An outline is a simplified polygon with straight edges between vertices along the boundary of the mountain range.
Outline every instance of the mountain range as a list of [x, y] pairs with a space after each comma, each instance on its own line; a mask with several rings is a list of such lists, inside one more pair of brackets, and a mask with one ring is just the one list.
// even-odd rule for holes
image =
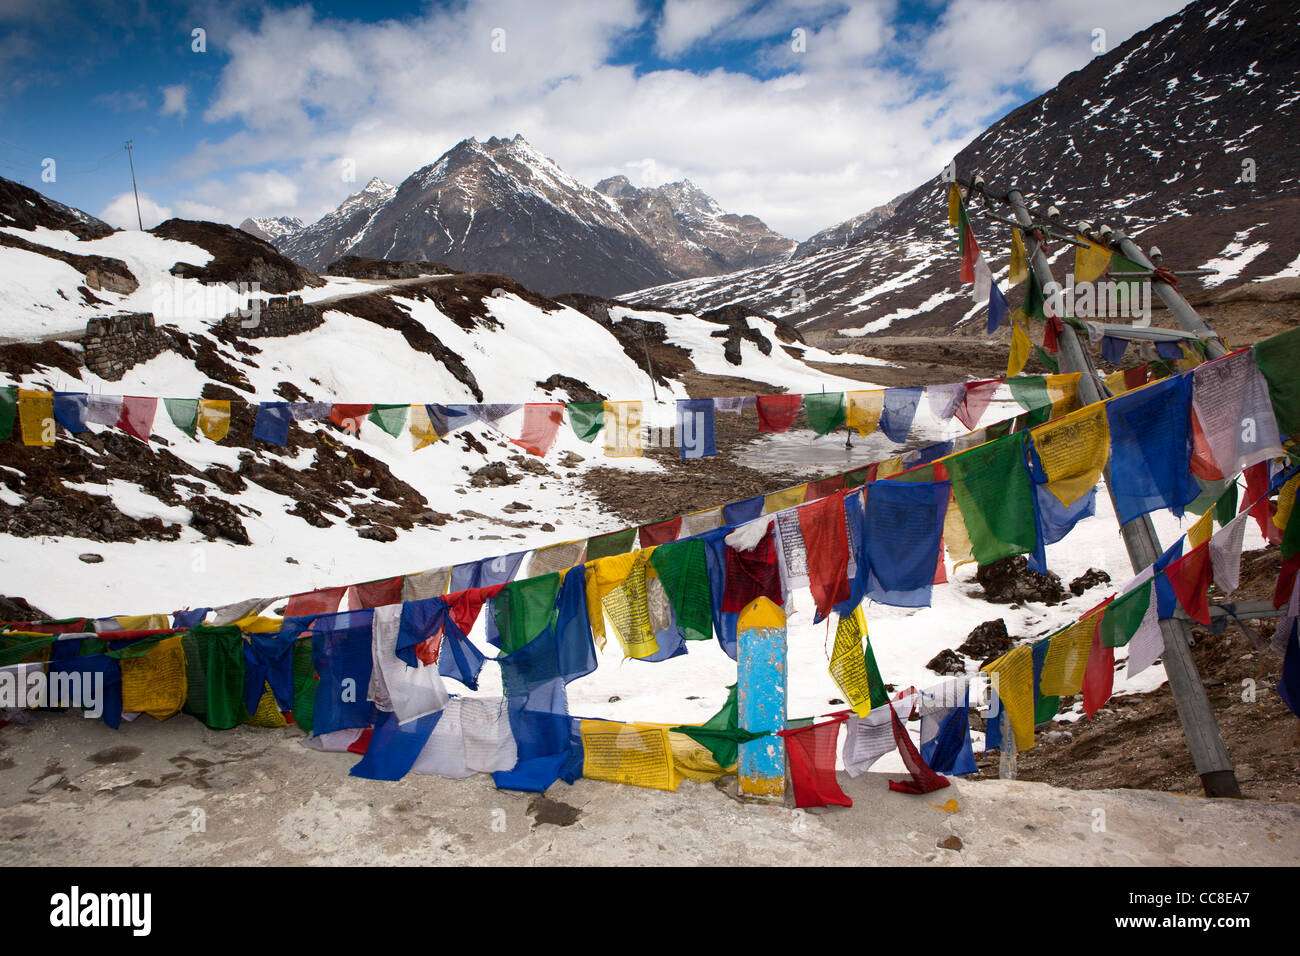
[[443, 263], [467, 271], [504, 273], [545, 295], [573, 292], [615, 295], [649, 285], [764, 265], [791, 253], [796, 243], [771, 231], [757, 217], [729, 214], [689, 180], [641, 189], [622, 176], [605, 179], [593, 189], [577, 181], [518, 134], [512, 138], [466, 139], [395, 187], [377, 179], [310, 226], [290, 218], [247, 219], [240, 227], [275, 244], [285, 255], [313, 271], [323, 272], [345, 255], [375, 259], [420, 260]]
[[[1220, 290], [1253, 279], [1300, 275], [1300, 152], [1296, 132], [1300, 101], [1300, 53], [1293, 1], [1198, 0], [1065, 77], [1058, 85], [995, 122], [954, 157], [958, 177], [982, 174], [995, 192], [1016, 181], [1031, 204], [1057, 204], [1066, 222], [1107, 223], [1162, 249], [1165, 266], [1177, 270], [1214, 269], [1201, 287]], [[983, 316], [958, 281], [957, 243], [946, 214], [946, 183], [938, 175], [888, 205], [826, 230], [799, 246], [790, 258], [738, 272], [668, 284], [624, 296], [632, 303], [696, 311], [737, 303], [797, 323], [802, 330], [851, 334], [949, 329]], [[972, 225], [996, 278], [1006, 279], [1010, 231], [982, 215], [982, 207], [972, 206]], [[1073, 257], [1059, 261], [1056, 278], [1063, 280]], [[1071, 248], [1058, 243], [1051, 248], [1054, 260]], [[1018, 289], [1008, 296], [1014, 308], [1022, 294]]]

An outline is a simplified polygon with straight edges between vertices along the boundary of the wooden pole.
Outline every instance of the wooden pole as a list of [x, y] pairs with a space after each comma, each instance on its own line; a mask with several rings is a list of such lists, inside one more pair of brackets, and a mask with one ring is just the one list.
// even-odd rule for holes
[[[1212, 797], [1241, 797], [1241, 792], [1218, 725], [1190, 651], [1190, 632], [1186, 622], [1174, 618], [1160, 621], [1165, 650], [1163, 657], [1167, 676], [1196, 770], [1201, 779], [1205, 795]], [[1062, 369], [1081, 373], [1078, 392], [1085, 405], [1101, 401], [1106, 395], [1087, 352], [1083, 348], [1073, 327], [1065, 322], [1059, 341]], [[1151, 565], [1163, 552], [1149, 516], [1144, 515], [1120, 527], [1134, 574]], [[1032, 233], [1033, 221], [1018, 190], [1012, 187], [1006, 198], [1021, 226], [1030, 263], [1044, 293], [1054, 281], [1049, 261]], [[1108, 465], [1103, 474], [1114, 504]], [[1144, 258], [1139, 264], [1150, 265]]]

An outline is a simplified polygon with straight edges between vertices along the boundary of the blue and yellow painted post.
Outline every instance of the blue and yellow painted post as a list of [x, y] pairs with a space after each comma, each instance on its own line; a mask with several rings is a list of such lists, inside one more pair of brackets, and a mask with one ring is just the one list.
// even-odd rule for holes
[[744, 608], [738, 619], [738, 699], [740, 727], [750, 731], [770, 731], [769, 735], [740, 745], [738, 758], [739, 790], [744, 797], [782, 801], [785, 793], [785, 742], [773, 732], [786, 728], [787, 685], [786, 618], [784, 610], [766, 597], [760, 597]]

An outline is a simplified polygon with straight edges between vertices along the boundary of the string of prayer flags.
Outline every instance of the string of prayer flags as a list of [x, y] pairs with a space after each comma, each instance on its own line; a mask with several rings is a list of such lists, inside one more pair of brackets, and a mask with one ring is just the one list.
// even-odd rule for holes
[[18, 392], [17, 405], [23, 443], [28, 446], [49, 447], [55, 443], [55, 422], [53, 410], [53, 396], [51, 392], [19, 388]]
[[1158, 508], [1168, 508], [1181, 517], [1185, 506], [1198, 497], [1199, 488], [1189, 470], [1192, 447], [1191, 407], [1192, 377], [1184, 375], [1172, 377], [1108, 401], [1105, 405], [1111, 441], [1110, 487], [1119, 521], [1123, 524]]
[[803, 404], [803, 396], [796, 394], [758, 395], [756, 404], [759, 421], [759, 432], [781, 433], [787, 431], [793, 424]]
[[739, 727], [738, 684], [728, 686], [728, 697], [721, 709], [703, 724], [671, 727], [672, 732], [684, 734], [708, 749], [719, 766], [725, 770], [736, 765], [739, 745], [767, 736], [768, 732], [752, 732]]
[[642, 403], [638, 401], [604, 402], [605, 420], [605, 455], [612, 457], [639, 457], [643, 454], [642, 439]]
[[218, 442], [224, 439], [229, 431], [231, 414], [229, 400], [205, 399], [200, 399], [197, 422], [199, 430], [210, 440]]
[[253, 438], [281, 446], [287, 445], [289, 429], [292, 417], [288, 402], [265, 402], [259, 404], [253, 432]]
[[906, 442], [924, 388], [920, 386], [901, 388], [889, 388], [885, 390], [883, 398], [883, 407], [879, 422], [879, 429], [896, 444]]
[[88, 427], [86, 423], [87, 397], [84, 393], [55, 392], [53, 399], [53, 414], [58, 424], [72, 434], [79, 434], [88, 431]]
[[367, 420], [375, 424], [392, 437], [398, 437], [405, 426], [409, 408], [409, 404], [388, 405], [376, 404], [372, 408]]
[[863, 390], [846, 392], [845, 424], [850, 428], [856, 429], [860, 436], [865, 437], [875, 430], [883, 410], [884, 390]]
[[682, 458], [694, 458], [711, 457], [717, 455], [714, 414], [714, 401], [710, 399], [687, 399], [677, 401], [677, 417], [676, 434]]
[[972, 551], [979, 564], [984, 565], [1008, 556], [1033, 552], [1037, 544], [1037, 530], [1031, 483], [1025, 465], [1025, 432], [1017, 432], [969, 450], [945, 461], [955, 496], [972, 543]]
[[803, 396], [803, 405], [807, 422], [810, 428], [821, 436], [845, 424], [844, 392], [826, 392], [824, 393], [811, 393]]
[[816, 806], [853, 806], [852, 801], [840, 788], [835, 772], [837, 745], [840, 728], [848, 715], [843, 715], [821, 723], [799, 728], [780, 730], [775, 732], [785, 740], [796, 807], [802, 808]]

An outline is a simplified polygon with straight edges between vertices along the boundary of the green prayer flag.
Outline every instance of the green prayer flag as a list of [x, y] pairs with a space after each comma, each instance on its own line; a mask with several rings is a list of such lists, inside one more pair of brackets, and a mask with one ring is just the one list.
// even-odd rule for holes
[[1215, 505], [1215, 519], [1221, 527], [1225, 526], [1236, 517], [1238, 501], [1238, 488], [1235, 479], [1232, 479]]
[[319, 682], [312, 657], [312, 638], [306, 637], [297, 640], [294, 645], [293, 656], [294, 699], [292, 706], [292, 715], [296, 724], [308, 735], [312, 735], [314, 714], [314, 700]]
[[560, 582], [560, 573], [554, 572], [549, 574], [516, 580], [505, 585], [492, 601], [494, 617], [500, 640], [501, 656], [508, 655], [524, 647], [543, 631], [555, 613], [555, 604]]
[[981, 566], [1008, 556], [1032, 552], [1035, 547], [1037, 531], [1031, 484], [1025, 465], [1025, 432], [1018, 432], [967, 450], [949, 459], [946, 464], [955, 497], [971, 538], [974, 556]]
[[1300, 438], [1300, 374], [1296, 374], [1300, 366], [1300, 328], [1296, 328], [1257, 343], [1254, 347], [1256, 361], [1267, 383], [1271, 401], [1278, 424], [1282, 432], [1293, 438]]
[[17, 397], [17, 386], [8, 386], [0, 388], [0, 440], [6, 440], [11, 438], [16, 413]]
[[231, 729], [249, 718], [243, 699], [244, 669], [243, 636], [238, 628], [233, 626], [219, 627], [199, 626], [184, 634], [182, 640], [186, 660], [187, 696], [184, 711], [201, 720], [211, 729]]
[[1136, 632], [1147, 612], [1151, 600], [1152, 581], [1148, 580], [1138, 587], [1114, 600], [1105, 608], [1100, 625], [1100, 635], [1103, 646], [1112, 648], [1126, 646]]
[[711, 595], [707, 569], [706, 545], [698, 538], [660, 544], [651, 554], [650, 563], [657, 574], [672, 607], [676, 622], [686, 640], [709, 640], [712, 636], [712, 614]]
[[864, 654], [868, 680], [869, 697], [872, 709], [889, 704], [888, 692], [879, 670], [872, 648], [870, 638], [866, 637]]
[[820, 435], [824, 435], [845, 423], [844, 392], [807, 393], [803, 397], [803, 405], [808, 425]]
[[736, 763], [739, 744], [755, 740], [767, 735], [766, 731], [755, 733], [739, 728], [737, 684], [729, 685], [728, 700], [717, 713], [702, 725], [689, 725], [670, 728], [672, 732], [680, 732], [690, 737], [710, 751], [719, 765], [726, 770]]
[[1024, 415], [1012, 420], [1005, 420], [986, 427], [985, 430], [985, 440], [990, 441], [1000, 438], [1012, 433], [1013, 430], [1023, 430], [1019, 425]]
[[1044, 376], [1019, 376], [1007, 379], [1006, 382], [1016, 402], [1027, 411], [1033, 411], [1052, 404]]
[[577, 437], [584, 442], [592, 442], [604, 426], [604, 402], [587, 402], [585, 403], [568, 403], [567, 407], [570, 423]]
[[1026, 316], [1046, 321], [1046, 313], [1044, 307], [1044, 294], [1034, 270], [1030, 268], [1024, 298], [1021, 308]]
[[1297, 508], [1293, 506], [1287, 525], [1284, 530], [1280, 548], [1283, 560], [1288, 560], [1300, 552], [1300, 517], [1297, 513]]
[[[1040, 694], [1041, 669], [1037, 663], [1035, 667], [1036, 677], [1034, 688], [1034, 724], [1040, 724], [1050, 722], [1060, 710], [1060, 696], [1044, 696]], [[1034, 646], [1035, 653], [1045, 643], [1051, 639], [1048, 638], [1038, 642]], [[1041, 660], [1036, 653], [1035, 660]]]
[[26, 635], [0, 635], [0, 667], [9, 666], [25, 662], [30, 657], [34, 657], [57, 640], [55, 635], [45, 635], [38, 637]]
[[195, 437], [199, 402], [198, 399], [175, 399], [169, 398], [163, 400], [168, 415], [174, 425], [191, 438]]
[[891, 480], [910, 482], [934, 482], [934, 463], [927, 463], [926, 465], [903, 472], [891, 477]]
[[375, 404], [367, 419], [392, 436], [397, 438], [401, 433], [405, 424], [408, 411], [410, 404], [386, 405]]
[[1185, 506], [1185, 511], [1198, 516], [1203, 515], [1212, 508], [1216, 507], [1218, 501], [1224, 493], [1229, 479], [1209, 480], [1194, 476], [1196, 482], [1200, 489], [1200, 493], [1192, 502]]
[[586, 558], [587, 562], [614, 555], [625, 554], [635, 549], [635, 544], [638, 528], [629, 528], [592, 537], [588, 539]]
[[869, 473], [869, 466], [849, 471], [844, 473], [845, 485], [845, 490], [851, 490], [860, 487], [865, 484]]
[[1118, 253], [1112, 253], [1109, 269], [1112, 279], [1118, 283], [1122, 283], [1121, 287], [1131, 290], [1128, 294], [1132, 295], [1136, 293], [1134, 285], [1144, 280], [1147, 277], [1141, 276], [1130, 279], [1124, 279], [1121, 273], [1134, 272], [1150, 272], [1148, 268], [1138, 264]]
[[1034, 347], [1041, 363], [1053, 373], [1059, 372], [1059, 362], [1054, 358], [1040, 345], [1035, 345]]

